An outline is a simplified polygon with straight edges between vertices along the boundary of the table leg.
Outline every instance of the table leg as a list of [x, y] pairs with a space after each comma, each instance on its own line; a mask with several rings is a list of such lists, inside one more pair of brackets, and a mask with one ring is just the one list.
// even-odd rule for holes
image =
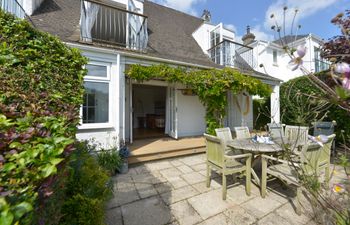
[[251, 168], [251, 173], [255, 182], [256, 185], [260, 186], [260, 179], [257, 175], [253, 168]]

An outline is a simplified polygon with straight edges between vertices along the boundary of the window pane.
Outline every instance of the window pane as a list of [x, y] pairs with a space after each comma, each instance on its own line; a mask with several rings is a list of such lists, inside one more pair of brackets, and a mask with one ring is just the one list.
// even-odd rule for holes
[[84, 82], [85, 92], [84, 98], [83, 113], [83, 123], [108, 123], [109, 99], [109, 88], [108, 83], [88, 82]]
[[107, 68], [106, 66], [94, 65], [89, 64], [87, 65], [86, 66], [87, 71], [88, 69], [87, 75], [89, 76], [106, 77], [107, 77]]

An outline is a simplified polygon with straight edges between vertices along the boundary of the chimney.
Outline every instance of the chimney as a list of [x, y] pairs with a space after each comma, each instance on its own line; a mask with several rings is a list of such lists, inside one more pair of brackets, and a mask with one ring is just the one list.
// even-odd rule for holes
[[251, 43], [255, 40], [255, 36], [254, 34], [250, 32], [250, 27], [248, 24], [247, 28], [247, 32], [242, 38], [243, 44], [246, 45], [250, 44]]
[[204, 9], [201, 17], [204, 21], [209, 22], [211, 21], [211, 15], [210, 11], [209, 11], [205, 9], [205, 11]]

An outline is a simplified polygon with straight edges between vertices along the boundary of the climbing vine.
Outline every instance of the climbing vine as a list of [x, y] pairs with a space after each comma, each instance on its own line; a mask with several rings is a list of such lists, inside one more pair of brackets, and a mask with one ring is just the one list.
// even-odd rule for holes
[[239, 70], [230, 68], [225, 68], [221, 70], [217, 69], [199, 70], [189, 70], [179, 67], [172, 67], [162, 64], [160, 65], [154, 65], [147, 67], [139, 65], [132, 65], [126, 72], [127, 76], [139, 82], [147, 81], [153, 79], [159, 79], [164, 80], [170, 83], [180, 83], [193, 90], [193, 91], [199, 98], [206, 109], [206, 114], [207, 132], [213, 134], [215, 128], [222, 127], [224, 118], [226, 113], [226, 106], [228, 105], [227, 96], [227, 92], [231, 91], [235, 94], [245, 91], [251, 95], [259, 95], [263, 97], [270, 95], [272, 90], [268, 85], [255, 78], [242, 74]]

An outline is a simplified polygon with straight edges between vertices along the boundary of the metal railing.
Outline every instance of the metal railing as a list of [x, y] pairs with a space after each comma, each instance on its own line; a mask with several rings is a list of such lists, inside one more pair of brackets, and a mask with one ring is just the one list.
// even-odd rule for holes
[[213, 62], [225, 66], [238, 68], [242, 70], [247, 70], [251, 71], [252, 69], [256, 67], [255, 62], [253, 55], [253, 48], [239, 43], [227, 40], [225, 40], [208, 50], [209, 55]]
[[14, 15], [19, 18], [23, 19], [26, 18], [26, 14], [21, 4], [16, 0], [0, 0], [0, 8], [5, 11]]
[[130, 11], [105, 4], [101, 2], [97, 2], [93, 0], [82, 0], [81, 3], [81, 40], [85, 42], [97, 42], [120, 46], [139, 51], [145, 51], [148, 42], [147, 23], [147, 17], [141, 14]]
[[314, 60], [315, 66], [315, 72], [320, 72], [326, 70], [328, 70], [330, 67], [330, 63], [328, 62], [317, 59]]

